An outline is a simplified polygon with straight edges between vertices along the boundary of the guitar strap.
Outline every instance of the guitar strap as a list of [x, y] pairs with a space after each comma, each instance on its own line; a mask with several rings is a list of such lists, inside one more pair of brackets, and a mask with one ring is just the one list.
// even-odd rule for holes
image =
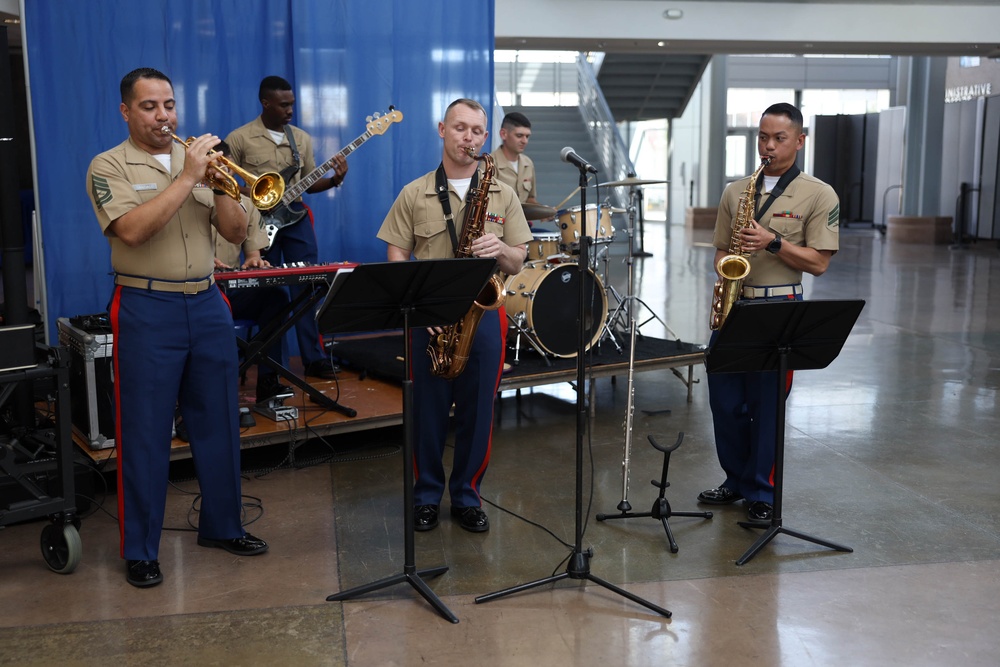
[[[449, 199], [447, 178], [443, 166], [442, 162], [438, 168], [435, 175], [435, 190], [444, 212], [447, 225], [453, 248], [453, 252], [458, 249], [459, 243]], [[476, 190], [478, 183], [478, 169], [473, 175], [467, 195], [467, 197]]]
[[296, 144], [290, 125], [286, 124], [283, 129], [289, 144], [294, 162], [294, 164], [288, 167], [280, 173], [280, 174], [287, 184], [291, 177], [295, 175], [300, 169], [301, 165], [301, 157]]

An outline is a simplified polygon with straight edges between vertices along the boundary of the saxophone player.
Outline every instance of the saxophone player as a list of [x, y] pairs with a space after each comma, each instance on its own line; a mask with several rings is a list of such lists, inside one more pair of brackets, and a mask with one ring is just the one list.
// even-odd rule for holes
[[[480, 486], [490, 458], [494, 402], [503, 367], [506, 314], [502, 309], [485, 311], [476, 331], [465, 371], [452, 381], [432, 374], [431, 360], [426, 353], [432, 330], [411, 330], [411, 352], [415, 419], [414, 472], [414, 523], [416, 531], [429, 531], [439, 525], [439, 512], [447, 481], [451, 514], [462, 528], [473, 533], [489, 531], [489, 519], [481, 507]], [[454, 242], [461, 237], [468, 197], [478, 192], [478, 160], [472, 155], [481, 152], [488, 136], [486, 110], [475, 100], [460, 98], [450, 104], [437, 130], [444, 143], [439, 167], [406, 185], [396, 198], [377, 235], [388, 244], [387, 256], [390, 261], [455, 257]], [[495, 180], [488, 186], [488, 204], [483, 233], [472, 245], [472, 255], [496, 259], [500, 271], [514, 275], [521, 270], [532, 235], [515, 192], [508, 186]], [[449, 426], [449, 413], [454, 403], [455, 439], [452, 472], [446, 481], [443, 457]], [[453, 221], [454, 235], [449, 228], [449, 219]]]
[[[833, 189], [818, 179], [800, 172], [794, 161], [805, 142], [802, 113], [791, 104], [779, 103], [766, 108], [759, 123], [758, 152], [762, 161], [770, 158], [753, 185], [748, 177], [730, 184], [722, 194], [714, 235], [715, 261], [734, 253], [745, 255], [751, 264], [738, 299], [802, 299], [801, 274], [823, 275], [839, 246], [839, 201]], [[720, 486], [704, 491], [697, 497], [700, 503], [723, 505], [744, 499], [749, 522], [770, 523], [773, 513], [773, 473], [778, 381], [786, 382], [786, 390], [791, 390], [791, 376], [781, 380], [776, 372], [756, 373], [709, 373], [708, 381], [717, 453], [725, 478]], [[734, 235], [734, 224], [739, 214], [741, 192], [756, 192], [747, 205], [751, 207], [748, 224]]]

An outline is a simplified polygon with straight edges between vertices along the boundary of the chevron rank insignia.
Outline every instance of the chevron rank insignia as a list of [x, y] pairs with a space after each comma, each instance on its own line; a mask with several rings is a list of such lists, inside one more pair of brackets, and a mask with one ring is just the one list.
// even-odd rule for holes
[[103, 206], [111, 201], [113, 197], [109, 184], [106, 178], [96, 175], [92, 175], [92, 189], [94, 200], [98, 208], [103, 208]]
[[831, 210], [828, 216], [828, 227], [832, 228], [839, 226], [840, 217], [840, 213], [839, 204]]

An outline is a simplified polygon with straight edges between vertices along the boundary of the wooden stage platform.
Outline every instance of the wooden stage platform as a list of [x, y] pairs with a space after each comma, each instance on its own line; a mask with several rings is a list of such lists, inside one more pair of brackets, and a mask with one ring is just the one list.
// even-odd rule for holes
[[[332, 349], [333, 359], [343, 367], [337, 380], [310, 380], [313, 386], [343, 406], [358, 411], [354, 418], [316, 405], [298, 389], [284, 404], [298, 409], [297, 419], [276, 421], [252, 411], [256, 424], [242, 430], [240, 447], [244, 449], [276, 444], [302, 442], [311, 438], [398, 425], [402, 423], [402, 334], [390, 334], [377, 336], [338, 338]], [[694, 366], [704, 363], [704, 346], [641, 336], [636, 345], [635, 372], [669, 370], [687, 387], [689, 403], [691, 399]], [[517, 363], [502, 377], [500, 392], [528, 387], [575, 381], [577, 372], [575, 358], [549, 358], [550, 366], [534, 351], [521, 349]], [[587, 377], [593, 379], [627, 374], [629, 357], [626, 339], [621, 352], [605, 341], [588, 354]], [[95, 460], [113, 464], [114, 448], [93, 450], [74, 433], [77, 444]], [[252, 372], [240, 392], [240, 406], [254, 406], [254, 377]], [[189, 444], [175, 438], [171, 457], [176, 460], [190, 457]], [[301, 365], [295, 359], [292, 368], [301, 373]], [[508, 351], [508, 362], [514, 359], [514, 351]]]

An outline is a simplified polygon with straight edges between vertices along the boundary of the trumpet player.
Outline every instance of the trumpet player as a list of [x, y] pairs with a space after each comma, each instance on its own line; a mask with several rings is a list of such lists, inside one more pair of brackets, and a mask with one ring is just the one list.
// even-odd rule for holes
[[[780, 103], [766, 108], [759, 123], [758, 152], [764, 165], [755, 183], [748, 177], [728, 185], [720, 202], [714, 237], [716, 267], [727, 255], [740, 254], [749, 259], [750, 269], [743, 282], [738, 299], [802, 299], [801, 273], [821, 276], [839, 247], [839, 201], [833, 189], [817, 178], [801, 173], [794, 162], [805, 141], [802, 112], [790, 104]], [[774, 491], [772, 473], [774, 465], [778, 382], [786, 382], [789, 391], [791, 377], [779, 379], [777, 371], [752, 373], [710, 373], [708, 381], [717, 452], [725, 478], [720, 486], [704, 491], [697, 497], [700, 503], [724, 505], [743, 499], [751, 522], [770, 523], [773, 515]], [[734, 233], [737, 218], [749, 221]]]
[[241, 524], [241, 498], [236, 341], [231, 313], [213, 278], [214, 249], [211, 228], [233, 244], [246, 238], [248, 218], [243, 204], [215, 186], [218, 136], [206, 133], [182, 145], [171, 138], [177, 119], [172, 83], [166, 75], [149, 67], [127, 73], [121, 82], [121, 114], [128, 127], [128, 139], [93, 159], [85, 179], [98, 224], [110, 245], [115, 285], [108, 307], [113, 336], [120, 555], [126, 562], [126, 581], [136, 587], [151, 587], [163, 582], [158, 553], [166, 500], [174, 408], [178, 405], [188, 431], [202, 497], [197, 540], [199, 546], [223, 549], [242, 557], [266, 552], [267, 543], [245, 532]]

